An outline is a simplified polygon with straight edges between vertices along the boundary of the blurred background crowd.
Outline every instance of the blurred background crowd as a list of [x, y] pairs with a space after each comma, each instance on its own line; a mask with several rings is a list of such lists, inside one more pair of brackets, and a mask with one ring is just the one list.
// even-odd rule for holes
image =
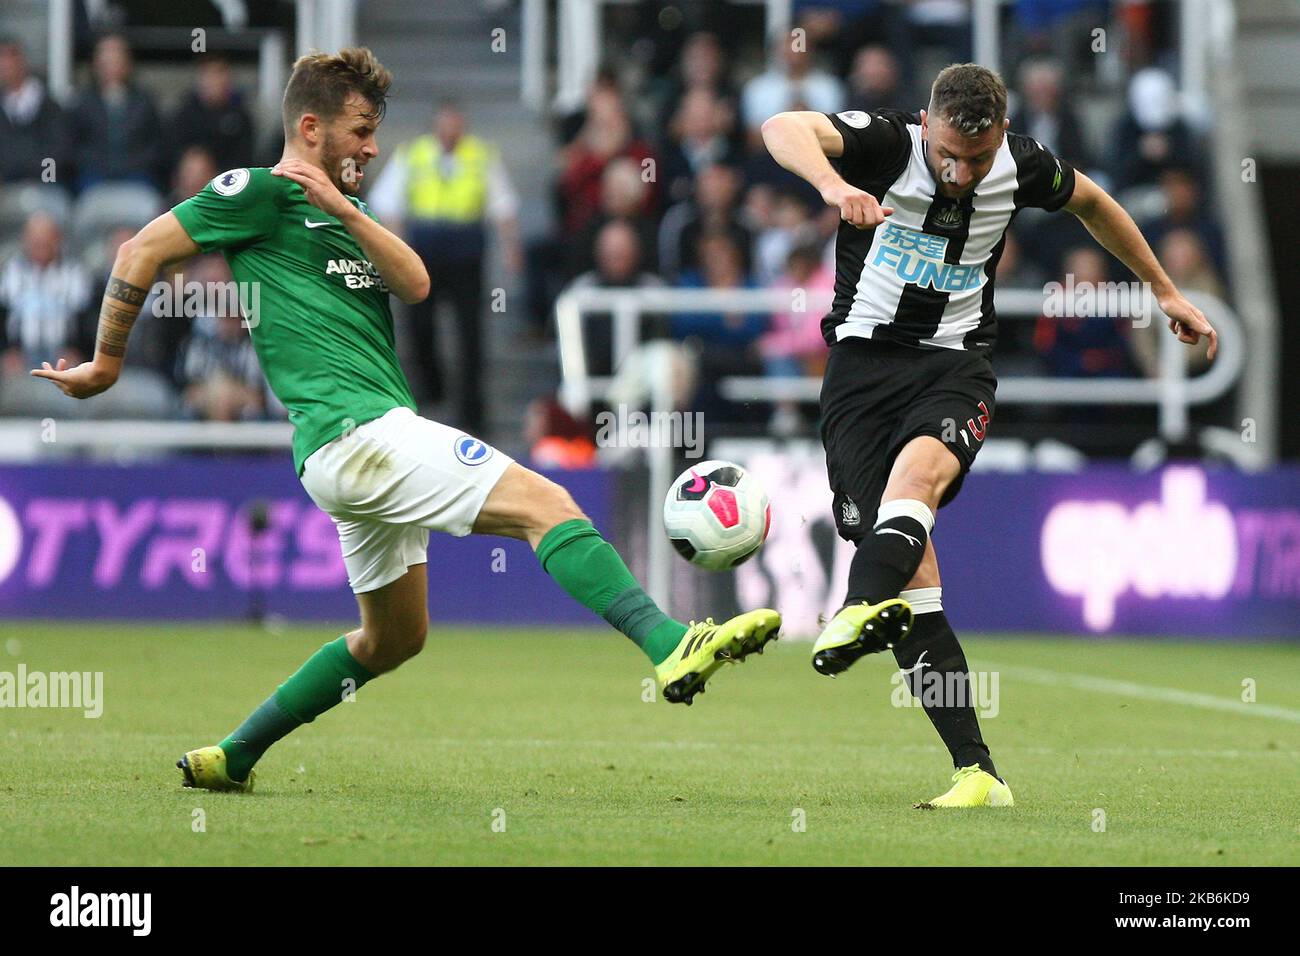
[[[439, 97], [416, 104], [423, 128], [381, 128], [379, 169], [363, 193], [382, 220], [400, 228], [429, 264], [435, 290], [426, 304], [396, 312], [406, 368], [423, 410], [505, 445], [524, 440], [545, 463], [580, 466], [595, 457], [591, 422], [573, 420], [555, 401], [554, 303], [564, 289], [637, 287], [831, 289], [837, 212], [767, 156], [758, 131], [764, 119], [781, 110], [921, 110], [937, 68], [972, 57], [971, 6], [961, 0], [794, 0], [792, 36], [766, 41], [760, 6], [724, 3], [614, 4], [605, 13], [601, 66], [581, 103], [548, 119], [550, 137], [521, 154], [479, 134], [472, 99]], [[0, 414], [43, 414], [55, 396], [26, 372], [41, 361], [90, 356], [100, 296], [117, 246], [152, 215], [192, 195], [224, 168], [275, 163], [282, 141], [277, 118], [255, 110], [247, 65], [218, 50], [189, 57], [186, 83], [151, 82], [138, 67], [151, 55], [132, 28], [133, 4], [79, 4], [75, 95], [56, 100], [34, 62], [40, 52], [14, 35], [0, 41]], [[1175, 3], [1092, 0], [1013, 0], [1002, 9], [1002, 72], [1011, 92], [1011, 129], [1032, 136], [1106, 187], [1133, 215], [1179, 287], [1231, 300], [1222, 232], [1207, 185], [1205, 133], [1212, 118], [1179, 97]], [[267, 390], [239, 317], [198, 307], [158, 318], [148, 302], [133, 336], [122, 382], [86, 414], [238, 421], [284, 416]], [[680, 314], [648, 321], [644, 334], [681, 342], [697, 365], [688, 407], [707, 411], [710, 426], [781, 435], [814, 434], [816, 406], [731, 403], [713, 390], [720, 375], [816, 376], [827, 357], [816, 311], [774, 314]], [[1159, 322], [1003, 321], [995, 362], [1001, 374], [1123, 376], [1154, 375]], [[1027, 210], [1015, 219], [998, 271], [998, 287], [1042, 290], [1047, 282], [1131, 280], [1071, 216]], [[1128, 454], [1131, 434], [1150, 434], [1152, 418], [1131, 409], [1072, 411], [1007, 406], [1002, 420], [1029, 430], [1074, 417], [1090, 453]], [[501, 375], [494, 338], [506, 338], [506, 350], [534, 356], [513, 414], [492, 414]], [[160, 279], [174, 284], [230, 279], [220, 256], [200, 256]], [[609, 333], [593, 322], [587, 332], [593, 371], [609, 373]], [[470, 13], [486, 23], [507, 4], [492, 2]], [[1099, 414], [1117, 426], [1087, 437]]]

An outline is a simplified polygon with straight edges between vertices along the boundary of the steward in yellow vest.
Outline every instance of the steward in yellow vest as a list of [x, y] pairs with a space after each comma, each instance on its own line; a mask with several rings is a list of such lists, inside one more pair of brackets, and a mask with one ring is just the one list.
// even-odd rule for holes
[[[484, 425], [483, 278], [488, 220], [496, 226], [507, 271], [518, 272], [521, 256], [516, 215], [518, 202], [497, 150], [486, 141], [467, 132], [465, 115], [452, 103], [440, 106], [431, 132], [401, 145], [379, 174], [367, 198], [378, 218], [401, 232], [426, 265], [430, 278], [430, 296], [405, 310], [412, 353], [419, 370], [412, 380], [418, 402], [427, 404], [453, 400], [455, 425], [480, 436]], [[453, 312], [458, 344], [456, 387], [452, 395], [440, 353], [435, 312], [442, 305]]]

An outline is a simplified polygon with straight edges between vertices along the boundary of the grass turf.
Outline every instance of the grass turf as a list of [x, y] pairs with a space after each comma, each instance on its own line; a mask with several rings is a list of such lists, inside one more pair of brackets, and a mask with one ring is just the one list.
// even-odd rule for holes
[[[118, 865], [441, 864], [972, 864], [1169, 865], [1300, 864], [1300, 650], [1296, 646], [967, 637], [972, 667], [999, 670], [999, 714], [984, 721], [985, 736], [1018, 801], [1011, 810], [923, 811], [911, 805], [946, 790], [949, 761], [921, 710], [891, 707], [892, 658], [869, 658], [834, 682], [813, 673], [807, 644], [780, 644], [742, 666], [723, 669], [692, 708], [641, 700], [650, 667], [633, 647], [609, 632], [435, 630], [424, 654], [274, 747], [260, 765], [257, 793], [239, 796], [182, 790], [173, 762], [182, 751], [219, 740], [332, 633], [321, 628], [291, 628], [279, 634], [238, 626], [5, 623], [0, 629], [0, 671], [103, 671], [105, 711], [99, 720], [68, 710], [0, 709], [0, 864]], [[1257, 680], [1258, 706], [1239, 703], [1243, 679]]]

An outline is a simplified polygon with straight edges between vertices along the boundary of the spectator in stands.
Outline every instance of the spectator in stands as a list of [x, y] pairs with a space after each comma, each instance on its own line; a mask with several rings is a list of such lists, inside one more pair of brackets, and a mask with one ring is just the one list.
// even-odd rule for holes
[[669, 127], [670, 136], [663, 152], [661, 175], [667, 202], [678, 202], [689, 195], [696, 174], [704, 167], [718, 163], [732, 165], [739, 163], [742, 157], [731, 136], [734, 114], [713, 92], [702, 86], [688, 91], [682, 99]]
[[[999, 318], [994, 363], [1000, 374], [1039, 375], [1047, 374], [1044, 365], [1036, 349], [1036, 323], [1018, 318]], [[997, 288], [1002, 289], [1027, 289], [1041, 295], [1050, 275], [1025, 255], [1016, 232], [1009, 230], [1005, 234], [1002, 253], [996, 265]]]
[[[556, 225], [552, 232], [528, 244], [526, 296], [533, 337], [541, 337], [555, 301], [575, 266], [587, 260], [586, 248], [575, 253], [569, 247], [575, 236], [584, 237], [600, 231], [609, 216], [609, 201], [618, 202], [620, 197], [604, 197], [604, 183], [622, 181], [605, 175], [607, 166], [626, 159], [634, 163], [647, 186], [636, 210], [620, 210], [620, 219], [655, 221], [659, 207], [659, 183], [662, 178], [652, 146], [637, 136], [629, 117], [616, 74], [609, 67], [601, 70], [589, 92], [584, 109], [561, 124], [561, 137], [566, 143], [559, 152], [560, 173], [555, 187]], [[585, 237], [581, 243], [588, 248], [594, 248]], [[639, 257], [640, 263], [653, 257], [647, 254]]]
[[[615, 219], [604, 225], [597, 236], [595, 244], [595, 268], [575, 278], [565, 289], [603, 288], [608, 289], [659, 288], [664, 286], [663, 280], [642, 268], [644, 254], [641, 240], [635, 228], [627, 220]], [[589, 368], [593, 374], [608, 374], [612, 369], [612, 335], [608, 322], [595, 317], [584, 326], [584, 336]], [[643, 339], [657, 322], [653, 317], [643, 320]]]
[[71, 367], [93, 356], [94, 339], [92, 290], [89, 276], [80, 262], [62, 256], [63, 234], [57, 222], [46, 213], [38, 212], [30, 216], [24, 225], [20, 252], [8, 260], [0, 270], [0, 360], [7, 389], [19, 381], [28, 381], [28, 371], [53, 355], [65, 357]]
[[205, 315], [196, 320], [193, 331], [183, 350], [180, 371], [185, 384], [182, 396], [183, 415], [205, 421], [233, 422], [261, 418], [265, 410], [265, 383], [249, 336], [239, 314], [217, 316]]
[[1204, 200], [1199, 178], [1193, 168], [1176, 163], [1160, 172], [1159, 184], [1164, 201], [1165, 210], [1162, 215], [1142, 221], [1139, 227], [1154, 249], [1166, 235], [1175, 230], [1190, 230], [1197, 235], [1213, 267], [1221, 274], [1226, 274], [1226, 249], [1222, 231]]
[[808, 209], [800, 195], [788, 190], [775, 190], [768, 216], [754, 242], [754, 273], [757, 283], [763, 287], [780, 281], [780, 277], [788, 271], [790, 254], [800, 240], [809, 241], [808, 233], [812, 226]]
[[1090, 168], [1094, 164], [1084, 139], [1082, 126], [1077, 115], [1064, 96], [1062, 68], [1057, 61], [1041, 58], [1028, 60], [1019, 69], [1020, 102], [1011, 118], [1011, 129], [1034, 138], [1053, 153], [1078, 168]]
[[[526, 298], [530, 337], [542, 339], [556, 298], [572, 276], [573, 263], [587, 258], [568, 249], [573, 236], [600, 229], [605, 168], [617, 159], [630, 159], [647, 179], [659, 180], [651, 147], [637, 137], [625, 108], [617, 74], [612, 68], [603, 67], [597, 74], [583, 108], [561, 119], [556, 126], [561, 146], [557, 156], [558, 173], [553, 194], [556, 224], [551, 232], [531, 240], [527, 246]], [[652, 181], [636, 216], [657, 213], [657, 198]]]
[[[792, 12], [795, 24], [805, 31], [809, 42], [828, 53], [835, 73], [842, 76], [852, 72], [856, 53], [867, 43], [873, 42], [887, 45], [906, 59], [910, 59], [910, 38], [905, 9], [890, 0], [795, 0]], [[854, 101], [850, 99], [850, 108], [865, 108]]]
[[[0, 145], [0, 182], [40, 181], [45, 182], [61, 182], [68, 173], [69, 144], [67, 120], [61, 108], [50, 95], [40, 79], [32, 75], [24, 48], [17, 40], [0, 37]], [[47, 160], [54, 160], [54, 168], [48, 168]]]
[[[181, 389], [181, 414], [199, 420], [231, 422], [261, 418], [265, 414], [267, 389], [246, 325], [238, 308], [229, 308], [231, 300], [225, 297], [206, 297], [199, 315], [193, 318], [190, 331], [177, 352], [175, 378]], [[210, 290], [222, 287], [233, 279], [228, 267], [221, 255], [201, 255], [188, 262], [183, 281]], [[178, 315], [166, 315], [156, 321], [159, 330], [169, 324], [178, 324]]]
[[630, 158], [621, 158], [608, 163], [602, 176], [600, 214], [579, 234], [569, 238], [565, 245], [567, 254], [566, 278], [572, 278], [593, 268], [595, 264], [595, 249], [597, 237], [610, 221], [623, 221], [637, 232], [642, 253], [641, 266], [652, 271], [656, 235], [655, 222], [642, 214], [650, 187], [639, 165]]
[[129, 181], [157, 187], [165, 139], [162, 132], [154, 100], [149, 93], [133, 83], [131, 51], [125, 38], [118, 34], [109, 34], [99, 39], [94, 48], [92, 83], [78, 94], [71, 114], [78, 190], [106, 181]]
[[1003, 250], [996, 266], [997, 287], [1002, 288], [1016, 288], [1041, 289], [1047, 281], [1047, 274], [1031, 261], [1024, 257], [1020, 241], [1013, 232], [1009, 231], [1005, 235]]
[[772, 63], [766, 71], [752, 78], [742, 89], [742, 115], [751, 148], [756, 151], [762, 148], [759, 129], [764, 121], [777, 113], [790, 110], [813, 110], [823, 112], [837, 112], [845, 109], [845, 92], [843, 84], [833, 75], [817, 67], [812, 43], [796, 42], [789, 37], [783, 37], [776, 43], [772, 53]]
[[658, 276], [643, 269], [644, 252], [639, 235], [629, 223], [623, 220], [613, 220], [602, 227], [595, 241], [595, 268], [576, 277], [567, 288], [648, 288], [661, 287], [665, 284]]
[[[1034, 343], [1050, 374], [1061, 377], [1077, 377], [1084, 376], [1113, 377], [1131, 374], [1134, 367], [1129, 353], [1128, 335], [1134, 317], [1091, 318], [1079, 317], [1044, 317], [1036, 323]], [[1091, 288], [1100, 289], [1108, 280], [1105, 254], [1098, 246], [1078, 246], [1065, 256], [1063, 284], [1072, 276], [1075, 289]]]
[[973, 43], [970, 4], [967, 0], [910, 0], [905, 6], [908, 21], [911, 50], [923, 47], [934, 47], [940, 50], [945, 61], [949, 63], [971, 62]]
[[1199, 235], [1191, 228], [1177, 228], [1169, 231], [1156, 244], [1160, 261], [1179, 288], [1205, 293], [1221, 299], [1226, 295], [1224, 285]]
[[1179, 114], [1178, 94], [1172, 77], [1162, 69], [1150, 67], [1134, 73], [1129, 86], [1127, 111], [1118, 123], [1113, 139], [1115, 151], [1111, 162], [1116, 191], [1141, 185], [1154, 185], [1164, 170], [1175, 165], [1190, 165], [1199, 171], [1202, 166], [1193, 133]]
[[[739, 422], [761, 413], [755, 408], [747, 409], [722, 398], [718, 385], [723, 377], [736, 375], [753, 376], [762, 374], [763, 367], [756, 340], [767, 329], [767, 317], [760, 313], [736, 312], [676, 313], [670, 317], [671, 335], [697, 352], [699, 390], [692, 404], [710, 420]], [[707, 232], [699, 238], [697, 252], [699, 267], [684, 274], [679, 284], [684, 288], [701, 288], [717, 290], [737, 290], [753, 288], [753, 284], [746, 272], [742, 247], [727, 231]]]
[[678, 114], [683, 100], [688, 93], [700, 90], [710, 93], [721, 108], [731, 112], [730, 128], [737, 146], [739, 142], [735, 135], [735, 116], [739, 95], [729, 76], [727, 58], [715, 34], [703, 31], [692, 33], [686, 41], [672, 75], [659, 95], [658, 126], [662, 129], [668, 128]]
[[696, 175], [694, 195], [678, 203], [665, 213], [659, 229], [659, 271], [672, 282], [687, 272], [698, 269], [697, 245], [701, 236], [707, 233], [728, 235], [740, 250], [744, 272], [748, 274], [751, 251], [752, 236], [743, 221], [739, 204], [742, 179], [740, 171], [736, 167], [714, 164], [701, 169]]
[[[820, 375], [824, 370], [828, 350], [819, 326], [824, 310], [814, 310], [808, 300], [818, 293], [829, 294], [834, 288], [834, 269], [823, 261], [823, 243], [811, 227], [804, 230], [801, 240], [790, 249], [784, 274], [776, 282], [774, 287], [786, 291], [790, 298], [790, 309], [773, 314], [770, 329], [758, 339], [758, 348], [763, 360], [764, 374], [774, 378], [795, 378], [807, 375]], [[784, 401], [776, 404], [770, 426], [775, 435], [789, 435], [798, 431], [803, 424], [797, 403]]]
[[871, 111], [882, 109], [898, 109], [911, 111], [921, 108], [912, 99], [911, 93], [903, 81], [903, 75], [898, 59], [890, 49], [878, 43], [873, 43], [862, 47], [855, 53], [848, 81], [847, 104], [850, 108]]
[[[718, 230], [701, 234], [697, 246], [699, 266], [684, 273], [679, 284], [682, 288], [745, 289], [754, 287], [747, 274], [743, 249], [728, 230]], [[729, 349], [749, 349], [767, 326], [765, 317], [754, 313], [730, 312], [726, 313], [680, 313], [673, 316], [671, 323], [673, 336], [679, 339], [696, 338], [707, 346], [720, 346]]]
[[[564, 234], [569, 236], [579, 232], [599, 215], [601, 180], [605, 167], [616, 158], [631, 158], [644, 170], [653, 170], [654, 155], [650, 146], [636, 135], [620, 90], [608, 81], [594, 85], [588, 98], [585, 120], [571, 143], [564, 147], [561, 158], [562, 169], [558, 189]], [[650, 189], [642, 213], [653, 214], [657, 205], [656, 192]], [[660, 179], [656, 171], [649, 180], [653, 183]]]
[[460, 376], [456, 412], [459, 428], [481, 435], [486, 424], [483, 377], [483, 272], [489, 221], [495, 227], [507, 271], [518, 274], [522, 261], [517, 220], [518, 200], [496, 147], [469, 132], [466, 115], [455, 102], [445, 101], [437, 111], [431, 132], [402, 145], [380, 174], [369, 199], [379, 218], [398, 223], [426, 266], [432, 283], [429, 297], [406, 309], [426, 401], [441, 401], [447, 392], [436, 340], [436, 309], [444, 301], [455, 313], [458, 335]]
[[[1200, 236], [1192, 228], [1172, 228], [1160, 240], [1151, 242], [1163, 267], [1182, 292], [1201, 292], [1221, 299], [1225, 297], [1224, 285], [1209, 256]], [[1165, 323], [1157, 311], [1147, 327], [1134, 329], [1131, 340], [1134, 359], [1148, 377], [1159, 376], [1161, 350], [1165, 333]], [[1202, 342], [1196, 346], [1177, 350], [1188, 373], [1196, 373], [1208, 366], [1207, 343]]]
[[1013, 219], [1011, 229], [1019, 242], [1020, 250], [1027, 262], [1050, 277], [1058, 275], [1065, 271], [1064, 261], [1068, 253], [1077, 247], [1091, 241], [1091, 237], [1081, 220], [1074, 216], [1050, 216], [1038, 210], [1027, 209]]
[[1062, 64], [1067, 74], [1073, 77], [1092, 70], [1092, 63], [1098, 59], [1092, 47], [1095, 40], [1094, 31], [1106, 22], [1107, 0], [1015, 0], [1010, 28], [1007, 33], [1008, 63], [1015, 65], [1028, 56], [1051, 56]]
[[169, 205], [174, 205], [194, 196], [222, 171], [206, 147], [196, 145], [186, 148], [181, 154], [172, 174], [172, 189], [169, 199]]
[[251, 164], [254, 145], [254, 128], [252, 116], [245, 103], [245, 96], [234, 86], [230, 62], [220, 55], [206, 54], [197, 63], [195, 82], [178, 107], [171, 121], [172, 140], [178, 155], [191, 146], [203, 146], [214, 158], [219, 171]]
[[525, 412], [524, 434], [530, 448], [529, 456], [530, 464], [536, 468], [566, 470], [592, 468], [596, 463], [596, 447], [589, 428], [575, 418], [553, 397], [535, 399], [529, 404]]

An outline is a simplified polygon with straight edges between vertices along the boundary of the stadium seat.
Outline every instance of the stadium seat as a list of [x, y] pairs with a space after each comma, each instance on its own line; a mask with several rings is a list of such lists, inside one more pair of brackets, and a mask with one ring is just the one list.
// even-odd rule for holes
[[24, 182], [0, 186], [0, 244], [18, 236], [28, 217], [36, 212], [45, 212], [52, 216], [60, 225], [66, 227], [68, 223], [72, 204], [68, 194], [61, 185], [51, 183]]
[[164, 376], [154, 370], [129, 365], [114, 388], [104, 393], [100, 402], [84, 402], [65, 396], [48, 382], [24, 376], [8, 378], [0, 383], [0, 417], [58, 418], [65, 419], [126, 419], [151, 420], [176, 416], [178, 409], [177, 396]]
[[163, 197], [150, 187], [132, 183], [103, 183], [87, 189], [77, 200], [73, 214], [70, 239], [76, 250], [83, 251], [102, 239], [113, 229], [120, 226], [141, 227], [157, 215], [163, 207]]

